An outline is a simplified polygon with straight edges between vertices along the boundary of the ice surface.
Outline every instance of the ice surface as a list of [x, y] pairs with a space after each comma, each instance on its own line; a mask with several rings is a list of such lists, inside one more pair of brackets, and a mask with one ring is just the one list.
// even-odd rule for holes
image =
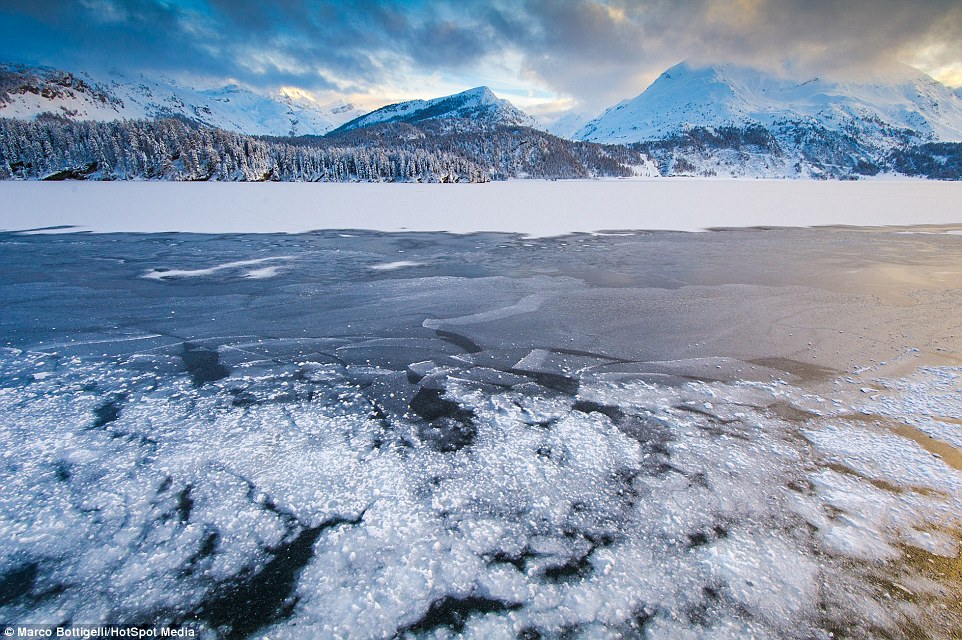
[[[866, 415], [957, 428], [959, 368], [941, 365], [846, 382], [842, 362], [825, 356], [842, 316], [849, 321], [864, 299], [811, 286], [792, 263], [811, 265], [808, 231], [751, 232], [716, 235], [589, 236], [524, 242], [510, 235], [334, 234], [295, 236], [84, 235], [40, 236], [0, 235], [0, 289], [4, 302], [0, 382], [0, 619], [22, 622], [188, 623], [212, 638], [534, 637], [765, 638], [893, 637], [925, 621], [939, 585], [901, 565], [907, 548], [941, 559], [957, 557], [962, 473], [914, 441], [864, 419]], [[920, 261], [945, 259], [952, 237], [875, 234], [858, 257], [860, 232], [823, 232], [818, 250], [858, 266], [883, 260], [888, 251]], [[716, 267], [751, 247], [753, 264], [780, 261], [782, 281], [750, 285]], [[958, 304], [950, 290], [942, 297], [873, 308], [888, 333], [902, 316]], [[419, 269], [371, 270], [402, 255]], [[881, 335], [867, 330], [852, 341], [858, 350]], [[268, 281], [244, 275], [280, 266]], [[187, 277], [144, 278], [171, 269]]]

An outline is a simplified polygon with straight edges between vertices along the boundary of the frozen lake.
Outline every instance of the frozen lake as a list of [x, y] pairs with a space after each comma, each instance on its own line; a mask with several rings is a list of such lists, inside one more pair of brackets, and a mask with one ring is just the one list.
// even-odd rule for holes
[[[0, 620], [42, 624], [102, 623], [188, 626], [204, 637], [237, 638], [951, 638], [961, 626], [959, 541], [962, 528], [962, 237], [954, 234], [841, 229], [636, 233], [535, 238], [506, 233], [363, 232], [367, 193], [421, 193], [410, 185], [363, 185], [352, 203], [337, 184], [320, 186], [345, 208], [323, 221], [356, 229], [305, 234], [0, 234]], [[72, 223], [100, 230], [157, 230], [161, 210], [178, 212], [169, 224], [202, 230], [207, 223], [180, 201], [195, 186], [241, 210], [278, 193], [269, 224], [286, 231], [320, 226], [300, 196], [294, 213], [282, 206], [293, 185], [172, 185], [146, 198], [158, 185], [4, 185], [2, 226], [20, 228]], [[788, 190], [824, 189], [826, 203], [848, 184], [755, 183], [745, 186], [779, 193], [786, 213], [797, 210]], [[125, 218], [87, 217], [106, 194], [136, 193]], [[925, 222], [946, 224], [959, 216], [945, 205], [958, 190], [928, 192]], [[882, 211], [917, 186], [866, 184]], [[454, 199], [514, 185], [430, 186]], [[656, 183], [617, 183], [604, 187], [640, 197]], [[227, 231], [252, 231], [259, 218], [241, 213]], [[547, 234], [515, 213], [509, 220], [520, 233]], [[605, 227], [648, 226], [628, 218], [603, 218]], [[30, 217], [9, 214], [32, 194]], [[408, 226], [442, 224], [435, 218], [405, 217]], [[70, 201], [73, 211], [43, 213]]]
[[735, 180], [673, 178], [648, 180], [514, 181], [483, 184], [203, 183], [137, 182], [85, 183], [0, 182], [0, 231], [72, 225], [81, 230], [145, 232], [180, 231], [202, 233], [293, 233], [324, 229], [358, 229], [392, 231], [444, 231], [458, 233], [501, 231], [538, 236], [625, 229], [700, 230], [719, 227], [778, 226], [800, 227], [830, 225], [881, 226], [962, 224], [962, 183], [913, 180], [840, 181]]

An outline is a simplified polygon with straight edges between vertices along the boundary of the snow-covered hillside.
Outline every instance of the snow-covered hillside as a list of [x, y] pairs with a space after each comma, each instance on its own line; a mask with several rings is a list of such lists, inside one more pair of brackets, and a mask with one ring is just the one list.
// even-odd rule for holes
[[697, 67], [682, 62], [665, 72], [638, 97], [619, 103], [588, 123], [575, 134], [578, 139], [612, 143], [624, 143], [660, 140], [696, 127], [746, 126], [757, 125], [773, 130], [787, 126], [819, 126], [829, 131], [855, 133], [862, 141], [873, 140], [880, 142], [906, 134], [921, 141], [962, 141], [962, 99], [945, 86], [915, 69], [905, 80], [893, 83], [843, 83], [814, 78], [798, 80], [780, 78], [757, 70], [731, 65]]
[[533, 118], [504, 99], [499, 99], [488, 87], [482, 86], [453, 95], [427, 100], [415, 100], [389, 105], [357, 118], [341, 126], [338, 131], [342, 132], [382, 124], [403, 122], [410, 123], [447, 118], [469, 119], [486, 124], [514, 125], [538, 128], [537, 122]]
[[103, 121], [178, 116], [210, 126], [253, 135], [290, 135], [323, 134], [358, 115], [362, 111], [345, 101], [320, 106], [307, 99], [293, 99], [287, 96], [261, 95], [235, 85], [205, 90], [196, 90], [167, 79], [114, 72], [97, 77], [85, 72], [74, 73], [47, 67], [28, 67], [20, 65], [0, 64], [0, 117], [31, 119], [42, 113], [52, 113], [73, 119]]

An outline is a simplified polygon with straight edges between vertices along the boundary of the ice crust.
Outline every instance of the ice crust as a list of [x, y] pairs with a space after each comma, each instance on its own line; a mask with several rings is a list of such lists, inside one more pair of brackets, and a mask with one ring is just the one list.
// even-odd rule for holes
[[[199, 386], [173, 366], [177, 352], [169, 349], [108, 359], [66, 358], [6, 349], [1, 371], [0, 573], [30, 572], [30, 582], [1, 608], [5, 618], [28, 622], [191, 622], [222, 636], [379, 638], [400, 635], [510, 637], [535, 631], [548, 636], [574, 631], [588, 638], [648, 633], [647, 637], [827, 637], [823, 617], [828, 605], [882, 629], [896, 623], [897, 613], [882, 615], [833, 558], [892, 560], [899, 542], [947, 555], [958, 553], [951, 538], [925, 530], [929, 522], [947, 523], [959, 513], [962, 478], [908, 440], [842, 424], [807, 430], [806, 437], [857, 473], [918, 487], [942, 487], [939, 495], [888, 493], [835, 470], [813, 467], [804, 448], [789, 437], [790, 426], [766, 408], [795, 392], [783, 383], [686, 382], [676, 385], [611, 381], [584, 371], [575, 394], [540, 385], [537, 376], [570, 373], [544, 350], [529, 352], [506, 371], [474, 365], [500, 356], [483, 352], [412, 364], [407, 372], [305, 360], [278, 370], [255, 358], [236, 362], [230, 376]], [[468, 445], [444, 451], [424, 431], [411, 399], [425, 387], [441, 390], [440, 429], [452, 428], [458, 411], [467, 412], [476, 432]], [[261, 579], [281, 590], [273, 599], [246, 604], [266, 609], [263, 617], [226, 623], [212, 608], [241, 606]], [[277, 575], [277, 559], [308, 538], [314, 542], [287, 582]], [[220, 346], [224, 355], [249, 345]], [[810, 492], [789, 488], [807, 480]]]
[[958, 448], [962, 448], [962, 369], [949, 367], [937, 368], [923, 368], [912, 376], [902, 379], [882, 381], [883, 390], [862, 405], [862, 411], [899, 419], [908, 419], [911, 424], [930, 436], [947, 442]]

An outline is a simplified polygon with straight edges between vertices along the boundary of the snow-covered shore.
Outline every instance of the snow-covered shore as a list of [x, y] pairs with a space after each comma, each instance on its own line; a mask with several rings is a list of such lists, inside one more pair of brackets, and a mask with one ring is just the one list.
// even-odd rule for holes
[[962, 183], [909, 180], [878, 180], [857, 182], [693, 179], [674, 178], [646, 180], [513, 181], [484, 184], [346, 184], [264, 183], [250, 184], [150, 182], [70, 183], [0, 182], [0, 231], [70, 226], [73, 230], [103, 232], [292, 233], [323, 229], [361, 229], [385, 231], [512, 232], [533, 236], [550, 236], [615, 229], [696, 231], [718, 227], [851, 225], [855, 226], [962, 225]]

